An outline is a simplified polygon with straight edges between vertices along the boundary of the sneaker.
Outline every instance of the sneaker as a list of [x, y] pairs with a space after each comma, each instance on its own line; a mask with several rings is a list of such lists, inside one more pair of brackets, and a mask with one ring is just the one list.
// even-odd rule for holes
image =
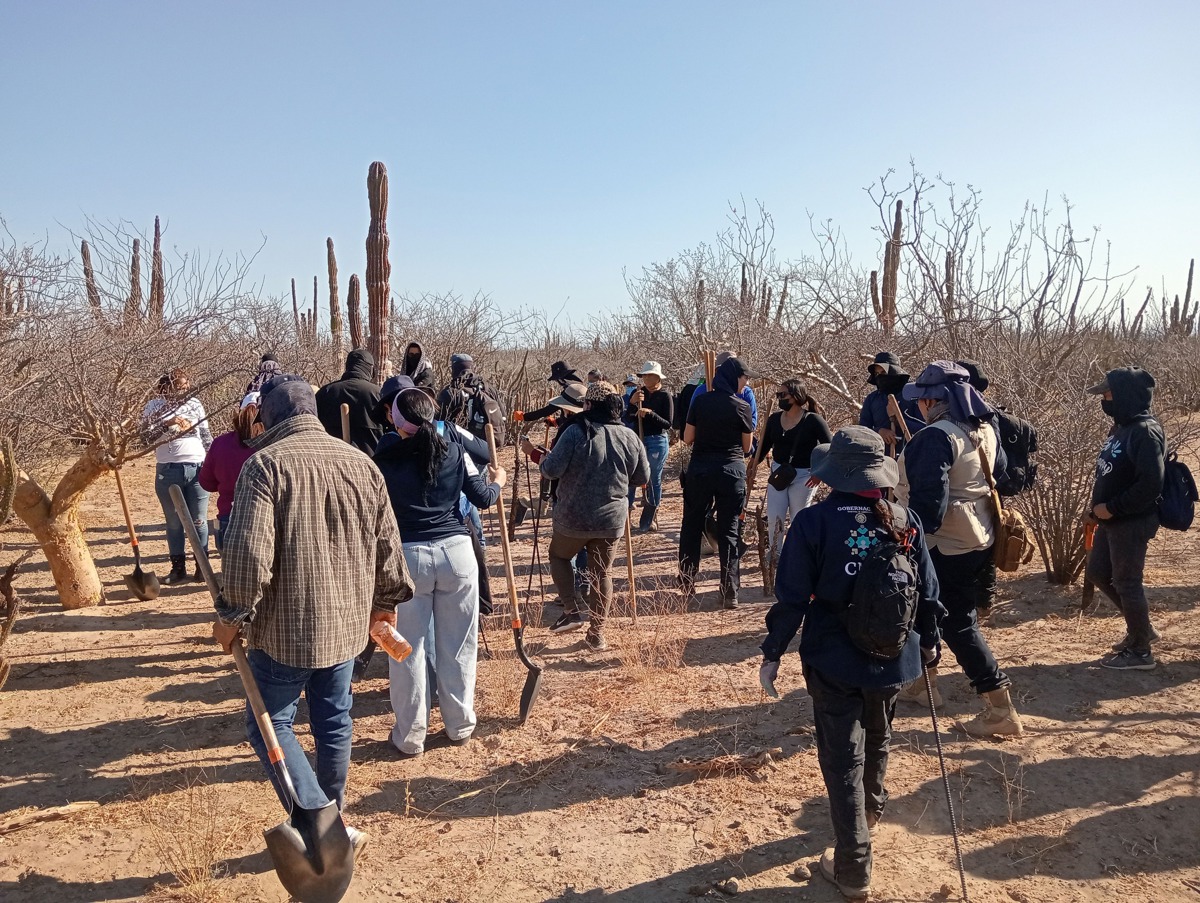
[[554, 623], [549, 629], [551, 633], [558, 634], [569, 632], [582, 628], [587, 622], [586, 618], [579, 612], [564, 612]]
[[864, 901], [868, 899], [869, 891], [869, 885], [851, 885], [838, 880], [834, 862], [834, 848], [827, 848], [822, 855], [819, 864], [819, 870], [821, 875], [836, 886], [845, 899], [853, 901]]
[[1116, 652], [1102, 659], [1100, 663], [1103, 668], [1114, 670], [1153, 670], [1158, 665], [1151, 652], [1141, 653], [1127, 648], [1119, 652]]
[[870, 835], [874, 837], [882, 818], [882, 811], [866, 812], [866, 822]]
[[[1122, 652], [1129, 647], [1130, 639], [1128, 632], [1119, 642], [1112, 645], [1111, 648], [1114, 652]], [[1162, 639], [1160, 633], [1152, 627], [1151, 630], [1151, 642], [1157, 642]]]
[[369, 837], [363, 832], [350, 826], [346, 826], [346, 830], [352, 846], [354, 861], [357, 862], [368, 843]]
[[739, 602], [736, 596], [732, 596], [723, 598], [721, 603], [723, 609], [730, 610], [736, 610], [739, 606]]
[[593, 652], [603, 652], [608, 650], [608, 646], [602, 633], [598, 631], [593, 631], [589, 630], [585, 637], [584, 641], [588, 649]]
[[459, 748], [467, 747], [472, 742], [473, 733], [460, 738], [447, 738], [451, 746]]

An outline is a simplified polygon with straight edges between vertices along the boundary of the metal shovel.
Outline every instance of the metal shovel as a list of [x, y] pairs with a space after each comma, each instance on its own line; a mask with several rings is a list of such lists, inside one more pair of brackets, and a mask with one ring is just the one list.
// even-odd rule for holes
[[125, 584], [137, 599], [144, 601], [156, 599], [160, 593], [160, 584], [155, 573], [143, 571], [140, 561], [139, 544], [128, 506], [121, 479], [119, 469], [114, 468], [114, 475], [119, 496], [129, 535], [135, 563], [134, 571], [124, 577]]
[[[286, 821], [264, 832], [266, 844], [280, 882], [293, 898], [301, 903], [336, 903], [342, 899], [352, 879], [354, 862], [353, 847], [336, 802], [314, 809], [305, 808], [300, 803], [272, 723], [247, 660], [241, 640], [233, 643], [232, 654], [249, 703], [264, 741], [289, 814]], [[215, 602], [220, 591], [179, 487], [171, 486], [170, 494], [210, 593]]]

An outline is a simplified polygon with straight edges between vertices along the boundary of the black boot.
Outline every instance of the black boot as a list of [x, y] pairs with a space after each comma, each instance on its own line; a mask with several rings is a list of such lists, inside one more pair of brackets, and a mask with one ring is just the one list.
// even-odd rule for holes
[[[199, 564], [197, 561], [195, 571], [192, 577], [193, 582], [204, 582], [205, 580]], [[207, 560], [209, 556], [206, 549], [203, 554]]]
[[170, 555], [171, 571], [161, 582], [165, 585], [175, 585], [184, 582], [188, 579], [186, 569], [186, 555]]

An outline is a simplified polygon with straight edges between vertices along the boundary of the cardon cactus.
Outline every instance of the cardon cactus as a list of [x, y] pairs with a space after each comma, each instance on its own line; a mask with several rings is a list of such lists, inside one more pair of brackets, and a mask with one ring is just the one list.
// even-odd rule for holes
[[87, 241], [83, 240], [80, 247], [85, 282], [85, 286], [88, 303], [94, 318], [101, 326], [105, 325], [100, 293], [96, 284], [89, 245]]
[[302, 323], [298, 303], [296, 285], [295, 279], [293, 277], [290, 281], [292, 302], [293, 303], [294, 325], [298, 340], [302, 340]]
[[349, 281], [347, 304], [347, 312], [352, 346], [353, 350], [363, 347], [362, 327], [361, 323], [360, 282], [357, 274], [352, 274]]
[[338, 273], [333, 241], [330, 236], [327, 240], [327, 256], [329, 287], [330, 326], [332, 341], [332, 353], [335, 366], [340, 366], [343, 353], [343, 327], [339, 301], [338, 286]]
[[156, 215], [155, 220], [152, 256], [152, 268], [149, 300], [147, 314], [149, 321], [154, 325], [161, 325], [164, 317], [165, 297], [165, 285], [161, 241], [160, 219]]
[[126, 301], [124, 315], [126, 323], [131, 325], [137, 322], [141, 316], [143, 299], [140, 278], [140, 239], [135, 238], [132, 242], [132, 252], [130, 268], [130, 291]]
[[312, 306], [312, 312], [310, 326], [311, 334], [310, 338], [313, 344], [316, 344], [318, 324], [319, 323], [318, 314], [318, 285], [319, 287], [318, 277], [314, 274], [314, 292]]
[[386, 224], [388, 197], [387, 171], [383, 163], [376, 161], [370, 165], [367, 182], [371, 220], [366, 243], [367, 260], [366, 273], [368, 301], [368, 348], [375, 360], [374, 381], [381, 384], [390, 374], [388, 327], [389, 323], [390, 280], [389, 243]]
[[0, 525], [6, 523], [12, 513], [12, 507], [15, 496], [18, 477], [12, 439], [5, 436], [0, 442]]

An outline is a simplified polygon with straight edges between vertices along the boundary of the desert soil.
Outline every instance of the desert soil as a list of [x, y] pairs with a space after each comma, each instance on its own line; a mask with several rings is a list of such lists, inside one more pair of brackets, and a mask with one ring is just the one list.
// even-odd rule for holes
[[[684, 613], [663, 589], [673, 568], [680, 499], [674, 482], [660, 517], [663, 533], [635, 538], [640, 618], [613, 620], [607, 654], [583, 652], [580, 633], [552, 637], [545, 629], [557, 613], [549, 577], [530, 579], [532, 525], [521, 526], [514, 549], [520, 595], [531, 603], [528, 638], [546, 669], [542, 694], [527, 724], [517, 724], [518, 698], [524, 679], [504, 617], [490, 618], [480, 667], [477, 740], [463, 749], [432, 743], [423, 757], [401, 761], [388, 743], [391, 719], [384, 660], [355, 688], [355, 734], [346, 819], [372, 836], [346, 900], [676, 901], [735, 892], [746, 901], [841, 899], [819, 876], [809, 881], [796, 867], [812, 864], [832, 838], [798, 656], [784, 659], [778, 701], [767, 701], [757, 684], [757, 664], [765, 611], [753, 549], [746, 560], [742, 608], [723, 612], [716, 603], [715, 559], [707, 558], [698, 606]], [[102, 804], [90, 811], [0, 834], [0, 899], [6, 903], [160, 899], [286, 901], [263, 850], [261, 832], [283, 816], [245, 739], [240, 688], [230, 660], [210, 640], [211, 605], [200, 583], [165, 589], [155, 603], [133, 600], [121, 578], [133, 568], [111, 478], [87, 496], [83, 518], [109, 595], [105, 606], [63, 613], [40, 555], [22, 569], [16, 584], [27, 603], [9, 645], [13, 674], [0, 698], [0, 812], [6, 817], [86, 799]], [[987, 635], [1013, 683], [1028, 733], [1008, 742], [978, 742], [951, 729], [980, 706], [957, 667], [945, 668], [943, 738], [972, 901], [1200, 901], [1200, 691], [1200, 631], [1195, 623], [1197, 534], [1160, 533], [1147, 571], [1161, 663], [1154, 672], [1114, 673], [1097, 667], [1098, 656], [1124, 631], [1108, 603], [1092, 618], [1079, 615], [1080, 589], [1051, 587], [1038, 570], [1005, 580]], [[874, 899], [887, 902], [960, 899], [947, 810], [929, 713], [902, 705], [896, 719], [889, 777], [891, 802], [875, 843]], [[153, 462], [138, 461], [125, 472], [150, 565], [162, 577], [167, 571], [162, 515], [152, 489]], [[700, 778], [669, 766], [781, 748], [776, 767]], [[29, 534], [12, 522], [0, 534], [0, 566], [31, 545]], [[503, 599], [498, 537], [492, 525], [493, 586]], [[625, 599], [624, 555], [617, 555], [617, 596]]]

